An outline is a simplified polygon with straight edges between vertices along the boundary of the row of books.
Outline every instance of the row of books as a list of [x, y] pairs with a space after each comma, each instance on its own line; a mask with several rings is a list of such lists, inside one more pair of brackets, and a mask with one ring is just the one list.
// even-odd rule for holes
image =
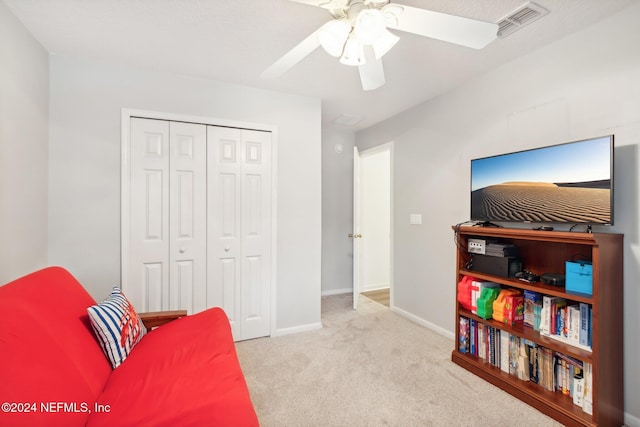
[[[520, 291], [503, 288], [497, 283], [471, 279], [470, 292], [471, 312], [486, 319], [493, 318], [501, 322], [512, 324], [524, 324], [524, 326], [531, 327], [542, 335], [562, 341], [585, 350], [591, 351], [592, 339], [591, 305], [584, 303], [571, 303], [563, 298], [550, 296], [537, 292], [529, 290]], [[493, 313], [488, 310], [481, 311], [484, 296], [506, 292], [511, 290], [513, 295], [522, 295], [520, 304], [515, 297], [505, 305], [493, 309]], [[513, 311], [511, 316], [506, 316], [507, 308]], [[498, 300], [493, 303], [495, 307]], [[489, 311], [488, 315], [483, 311]], [[520, 309], [522, 314], [518, 315]]]
[[590, 350], [592, 343], [592, 312], [590, 304], [582, 303], [569, 305], [565, 299], [557, 297], [544, 296], [540, 332], [543, 335], [562, 340], [572, 345], [586, 348]]
[[459, 343], [458, 350], [462, 353], [468, 353], [524, 381], [531, 381], [538, 384], [546, 390], [561, 393], [571, 397], [574, 404], [580, 407], [587, 413], [592, 414], [592, 383], [591, 364], [584, 362], [542, 346], [534, 342], [509, 333], [504, 330], [461, 316], [459, 320]]

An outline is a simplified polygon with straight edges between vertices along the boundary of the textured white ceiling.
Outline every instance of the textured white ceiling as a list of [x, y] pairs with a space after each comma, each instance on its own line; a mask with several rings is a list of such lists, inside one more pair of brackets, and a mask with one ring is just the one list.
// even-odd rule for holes
[[[364, 118], [356, 126], [344, 128], [356, 130], [362, 129], [449, 90], [480, 74], [595, 23], [640, 0], [535, 0], [550, 11], [548, 15], [504, 39], [498, 39], [483, 50], [475, 50], [398, 31], [401, 40], [383, 59], [387, 83], [382, 88], [369, 92], [362, 91], [357, 68], [343, 65], [319, 48], [286, 74], [275, 80], [261, 80], [259, 74], [300, 41], [331, 18], [326, 10], [285, 0], [2, 0], [50, 53], [85, 58], [246, 85], [254, 87], [322, 98], [323, 124], [339, 127], [330, 123], [342, 114]], [[392, 0], [392, 2], [488, 21], [495, 22], [526, 2], [521, 0]]]

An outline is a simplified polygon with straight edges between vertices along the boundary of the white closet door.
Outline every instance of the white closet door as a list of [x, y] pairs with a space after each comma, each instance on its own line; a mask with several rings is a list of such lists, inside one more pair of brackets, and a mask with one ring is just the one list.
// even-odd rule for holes
[[271, 133], [265, 132], [208, 126], [208, 277], [207, 306], [221, 306], [229, 316], [235, 340], [240, 340], [270, 335], [270, 284], [271, 206]]
[[270, 335], [271, 265], [271, 180], [271, 133], [262, 131], [242, 130], [243, 153], [244, 157], [242, 176], [243, 189], [242, 232], [242, 286], [241, 298], [242, 332], [243, 339], [247, 339]]
[[170, 122], [170, 175], [169, 179], [170, 189], [169, 231], [170, 235], [169, 252], [170, 271], [169, 292], [169, 310], [185, 309], [192, 313], [206, 309], [206, 163], [206, 126], [188, 123]]
[[131, 280], [126, 289], [127, 296], [137, 311], [157, 311], [168, 308], [167, 303], [169, 299], [169, 170], [169, 123], [164, 121], [132, 118], [130, 125], [131, 154], [130, 209], [130, 276]]
[[212, 127], [207, 128], [208, 138], [208, 166], [209, 170], [207, 187], [208, 195], [208, 268], [207, 291], [207, 307], [219, 306], [225, 311], [229, 319], [235, 340], [239, 339], [240, 285], [241, 268], [239, 259], [241, 246], [240, 231], [241, 194], [240, 179], [241, 168], [240, 155], [241, 146], [240, 135], [237, 129]]
[[131, 282], [127, 288], [127, 293], [135, 307], [142, 311], [185, 309], [191, 313], [204, 310], [206, 297], [206, 126], [158, 120], [131, 118], [131, 181], [130, 185], [131, 231]]

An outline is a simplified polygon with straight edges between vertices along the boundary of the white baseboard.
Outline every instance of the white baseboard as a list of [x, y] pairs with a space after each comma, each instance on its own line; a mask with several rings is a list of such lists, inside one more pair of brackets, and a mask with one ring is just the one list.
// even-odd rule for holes
[[323, 291], [321, 292], [321, 296], [327, 296], [341, 294], [352, 293], [354, 289], [350, 288], [342, 288], [344, 289], [329, 290]]
[[386, 283], [382, 283], [374, 284], [369, 286], [365, 286], [362, 290], [362, 292], [376, 291], [378, 290], [387, 289], [391, 288], [389, 282]]
[[391, 310], [399, 315], [408, 319], [435, 332], [452, 340], [455, 340], [455, 335], [451, 332], [413, 314], [394, 306], [395, 307], [391, 307]]
[[633, 416], [627, 412], [625, 412], [624, 417], [625, 426], [632, 427], [640, 427], [640, 418]]
[[323, 327], [321, 322], [311, 324], [292, 327], [278, 329], [273, 333], [271, 335], [272, 337], [276, 337], [281, 336], [298, 333], [312, 331], [320, 329]]

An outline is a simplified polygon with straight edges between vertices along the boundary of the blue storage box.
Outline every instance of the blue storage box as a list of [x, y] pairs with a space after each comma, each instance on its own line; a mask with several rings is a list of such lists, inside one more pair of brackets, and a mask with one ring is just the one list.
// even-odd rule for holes
[[566, 261], [566, 291], [592, 295], [592, 288], [593, 276], [592, 263], [589, 261], [584, 261], [580, 260], [578, 261]]

